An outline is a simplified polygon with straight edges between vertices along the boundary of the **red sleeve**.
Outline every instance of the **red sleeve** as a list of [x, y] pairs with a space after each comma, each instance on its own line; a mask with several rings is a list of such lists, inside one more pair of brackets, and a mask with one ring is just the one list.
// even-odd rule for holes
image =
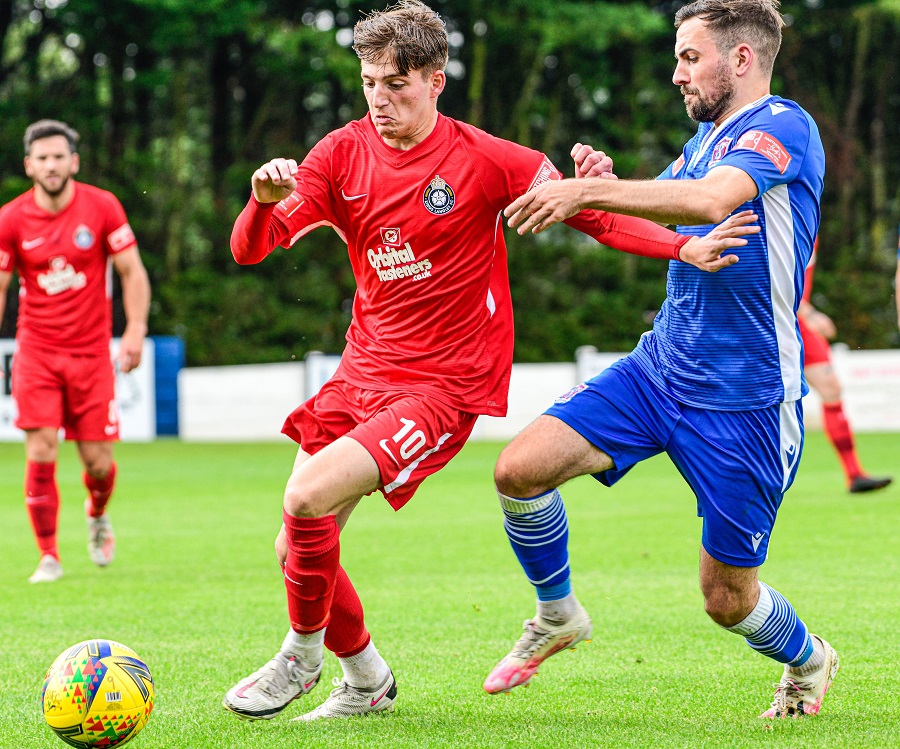
[[280, 202], [276, 208], [275, 215], [284, 225], [289, 238], [288, 245], [292, 246], [302, 236], [320, 226], [335, 226], [332, 193], [333, 153], [336, 141], [335, 133], [330, 133], [313, 147], [299, 165], [296, 175], [297, 185], [296, 191]]
[[107, 193], [107, 222], [106, 235], [104, 239], [109, 254], [116, 254], [136, 246], [137, 242], [134, 234], [128, 222], [124, 209], [118, 199], [111, 193]]
[[[517, 198], [547, 181], [563, 179], [563, 175], [543, 153], [497, 138], [472, 129], [470, 147], [477, 164], [487, 162], [498, 168], [478, 170], [490, 201], [501, 211]], [[647, 257], [679, 260], [679, 249], [690, 239], [643, 219], [592, 210], [585, 210], [565, 222], [574, 228], [617, 250]]]
[[15, 265], [17, 246], [17, 239], [13, 230], [14, 222], [11, 217], [12, 211], [8, 204], [0, 208], [0, 271], [5, 272], [11, 272]]
[[593, 237], [599, 242], [614, 249], [636, 255], [661, 259], [680, 260], [680, 248], [690, 240], [689, 236], [680, 235], [645, 219], [594, 210], [585, 210], [565, 221], [566, 224]]
[[260, 203], [252, 196], [236, 220], [232, 232], [230, 246], [236, 262], [243, 265], [259, 263], [278, 246], [288, 238], [288, 233], [282, 222], [275, 217], [274, 212], [276, 207], [275, 203]]

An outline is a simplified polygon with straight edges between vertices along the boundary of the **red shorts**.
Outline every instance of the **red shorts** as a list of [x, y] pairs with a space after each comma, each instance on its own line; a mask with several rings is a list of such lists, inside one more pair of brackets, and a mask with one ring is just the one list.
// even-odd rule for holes
[[26, 430], [48, 427], [65, 429], [65, 439], [81, 441], [113, 441], [119, 438], [118, 415], [115, 398], [115, 375], [110, 356], [101, 354], [78, 355], [25, 348], [18, 348], [12, 360], [12, 395], [16, 402], [18, 414], [15, 424], [19, 429]]
[[315, 396], [297, 408], [286, 420], [282, 432], [301, 445], [305, 453], [314, 454], [342, 436], [348, 436], [360, 443], [373, 457], [378, 466], [382, 483], [381, 492], [396, 511], [410, 500], [423, 480], [443, 467], [459, 452], [473, 429], [477, 415], [459, 411], [430, 397], [401, 391], [381, 391], [360, 389], [335, 376], [330, 379]]
[[798, 317], [799, 326], [803, 343], [804, 353], [804, 367], [809, 366], [830, 363], [831, 359], [830, 354], [830, 345], [825, 337], [810, 328], [804, 323], [803, 319]]

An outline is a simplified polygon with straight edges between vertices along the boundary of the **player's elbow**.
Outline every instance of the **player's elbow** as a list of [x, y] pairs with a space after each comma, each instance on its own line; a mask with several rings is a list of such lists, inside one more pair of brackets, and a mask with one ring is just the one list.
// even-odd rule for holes
[[711, 193], [698, 203], [696, 219], [698, 223], [716, 225], [721, 223], [726, 220], [736, 207], [729, 202], [724, 200], [719, 196]]
[[233, 236], [230, 243], [231, 251], [235, 261], [240, 265], [247, 265], [259, 263], [263, 259], [264, 255], [260, 256], [258, 252], [255, 252], [253, 246], [249, 243]]

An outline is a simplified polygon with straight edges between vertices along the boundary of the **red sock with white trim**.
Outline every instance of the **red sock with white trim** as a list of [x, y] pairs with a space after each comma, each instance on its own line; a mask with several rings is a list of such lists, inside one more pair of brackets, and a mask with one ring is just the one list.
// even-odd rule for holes
[[59, 560], [57, 541], [57, 520], [59, 504], [59, 493], [55, 478], [56, 462], [45, 462], [27, 461], [24, 486], [26, 507], [28, 511], [37, 545], [42, 555], [49, 555]]
[[285, 511], [282, 517], [286, 528], [288, 549], [284, 572], [291, 626], [298, 634], [310, 634], [322, 629], [328, 624], [339, 564], [339, 530], [334, 515], [318, 518], [295, 518]]
[[101, 478], [97, 478], [92, 476], [85, 471], [83, 474], [83, 482], [89, 493], [90, 501], [90, 516], [94, 518], [101, 517], [104, 513], [114, 489], [117, 468], [115, 463], [113, 462], [109, 471], [105, 477]]
[[843, 410], [842, 402], [823, 404], [823, 424], [826, 434], [837, 453], [847, 478], [848, 483], [864, 473], [857, 456], [852, 432]]

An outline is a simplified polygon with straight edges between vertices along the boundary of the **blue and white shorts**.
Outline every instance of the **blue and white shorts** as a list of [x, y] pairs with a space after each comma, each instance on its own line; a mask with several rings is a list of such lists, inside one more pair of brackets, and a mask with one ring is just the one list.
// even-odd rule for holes
[[559, 398], [545, 413], [563, 421], [612, 458], [615, 468], [594, 476], [597, 480], [610, 487], [637, 463], [665, 451], [697, 496], [697, 513], [703, 518], [702, 545], [711, 556], [726, 564], [744, 567], [760, 566], [765, 560], [770, 537], [781, 500], [795, 478], [803, 445], [802, 405], [800, 400], [753, 410], [725, 411], [698, 408], [678, 402], [645, 372], [641, 363], [627, 356], [594, 378]]

